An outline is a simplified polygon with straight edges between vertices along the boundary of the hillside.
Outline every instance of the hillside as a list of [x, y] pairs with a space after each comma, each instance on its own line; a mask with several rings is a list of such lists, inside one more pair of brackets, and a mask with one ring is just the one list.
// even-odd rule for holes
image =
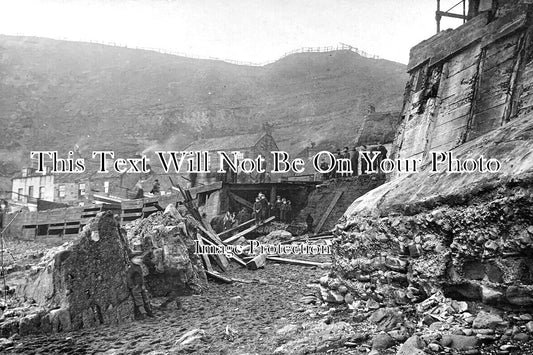
[[226, 135], [257, 130], [266, 121], [274, 124], [274, 135], [281, 149], [296, 153], [311, 141], [319, 143], [330, 141], [344, 144], [353, 140], [368, 104], [374, 104], [378, 111], [399, 110], [407, 77], [404, 65], [390, 61], [364, 58], [350, 51], [294, 54], [264, 67], [240, 66], [219, 61], [192, 59], [154, 52], [93, 44], [61, 41], [31, 37], [0, 36], [0, 119], [4, 127], [0, 132], [0, 160], [22, 162], [31, 150], [51, 149], [65, 151], [79, 145], [83, 153], [105, 148], [131, 154], [151, 148], [179, 149], [198, 136]]

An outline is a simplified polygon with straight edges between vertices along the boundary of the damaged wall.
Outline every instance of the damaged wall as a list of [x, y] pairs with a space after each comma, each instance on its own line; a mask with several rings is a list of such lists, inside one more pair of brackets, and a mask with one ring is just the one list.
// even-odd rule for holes
[[[31, 314], [33, 327], [30, 332], [53, 332], [87, 328], [102, 324], [116, 324], [133, 319], [133, 304], [126, 283], [126, 272], [128, 259], [125, 239], [121, 238], [118, 233], [118, 223], [110, 211], [99, 213], [82, 231], [78, 240], [49, 251], [18, 293], [17, 297], [25, 304], [32, 304], [42, 310], [35, 314]], [[7, 327], [2, 323], [2, 336], [24, 331], [15, 326]]]
[[453, 31], [442, 32], [412, 48], [408, 68], [410, 79], [406, 88], [400, 128], [396, 137], [394, 150], [397, 158], [426, 158], [429, 151], [447, 151], [499, 127], [504, 124], [529, 112], [533, 103], [531, 95], [531, 86], [533, 82], [531, 57], [533, 53], [531, 15], [533, 8], [527, 1], [514, 0], [506, 2], [492, 13], [484, 12]]

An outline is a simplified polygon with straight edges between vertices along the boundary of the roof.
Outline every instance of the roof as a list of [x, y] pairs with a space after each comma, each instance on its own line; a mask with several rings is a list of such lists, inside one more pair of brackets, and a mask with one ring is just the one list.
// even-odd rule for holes
[[186, 150], [195, 151], [214, 151], [218, 150], [222, 151], [249, 148], [254, 146], [268, 133], [262, 132], [261, 133], [237, 135], [231, 136], [218, 137], [214, 138], [202, 139], [195, 141], [185, 148]]

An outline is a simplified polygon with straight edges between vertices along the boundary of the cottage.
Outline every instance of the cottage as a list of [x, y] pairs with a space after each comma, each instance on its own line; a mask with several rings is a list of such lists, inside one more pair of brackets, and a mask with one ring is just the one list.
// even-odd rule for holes
[[[200, 174], [188, 173], [187, 180], [189, 180], [191, 187], [208, 184], [219, 181], [234, 183], [238, 182], [242, 183], [265, 182], [272, 179], [268, 172], [273, 167], [273, 161], [271, 152], [280, 150], [271, 134], [271, 126], [265, 123], [262, 132], [258, 133], [229, 136], [197, 140], [185, 148], [186, 151], [205, 151], [209, 152], [210, 162], [210, 173], [204, 173]], [[233, 152], [239, 152], [238, 161], [248, 158], [255, 159], [259, 156], [265, 157], [265, 162], [263, 167], [267, 172], [266, 174], [258, 174], [257, 172], [245, 173], [240, 169], [236, 172], [229, 169], [229, 165], [222, 163], [227, 173], [216, 173], [221, 163], [218, 152], [225, 152], [233, 159]]]

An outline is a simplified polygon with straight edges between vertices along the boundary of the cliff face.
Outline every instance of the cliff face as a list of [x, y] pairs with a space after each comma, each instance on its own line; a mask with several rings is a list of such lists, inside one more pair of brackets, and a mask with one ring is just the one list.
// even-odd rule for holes
[[[334, 269], [328, 284], [342, 283], [349, 289], [351, 302], [354, 298], [389, 306], [410, 305], [438, 294], [458, 300], [477, 301], [490, 305], [522, 310], [533, 308], [533, 158], [530, 151], [533, 144], [533, 130], [531, 86], [533, 79], [532, 6], [525, 1], [504, 1], [491, 13], [483, 13], [454, 31], [441, 33], [413, 48], [409, 65], [411, 80], [406, 90], [402, 122], [396, 140], [396, 156], [402, 158], [420, 158], [424, 163], [417, 173], [402, 174], [355, 200], [347, 210], [337, 226], [334, 244]], [[497, 172], [452, 173], [442, 169], [431, 171], [430, 151], [451, 150], [457, 160], [492, 158], [501, 161], [501, 170]]]

